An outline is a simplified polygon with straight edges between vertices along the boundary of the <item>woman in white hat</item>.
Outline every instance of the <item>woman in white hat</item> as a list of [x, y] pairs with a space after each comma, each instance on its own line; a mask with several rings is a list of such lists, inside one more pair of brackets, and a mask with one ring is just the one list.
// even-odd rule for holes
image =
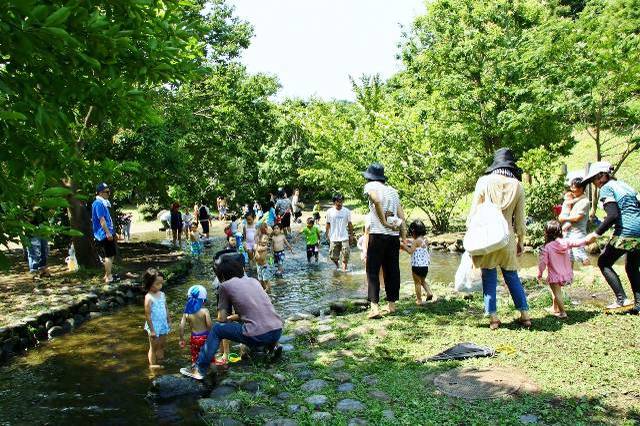
[[616, 296], [616, 302], [608, 306], [608, 310], [627, 310], [633, 303], [627, 297], [618, 275], [613, 268], [616, 261], [626, 254], [625, 268], [634, 295], [635, 305], [630, 312], [636, 314], [640, 312], [640, 204], [637, 191], [622, 181], [617, 180], [613, 177], [611, 164], [607, 162], [596, 162], [590, 166], [589, 171], [583, 182], [584, 187], [592, 182], [600, 190], [599, 199], [606, 213], [606, 217], [591, 236], [590, 241], [592, 242], [604, 235], [610, 228], [614, 228], [613, 236], [608, 242], [598, 260], [598, 265], [604, 277]]

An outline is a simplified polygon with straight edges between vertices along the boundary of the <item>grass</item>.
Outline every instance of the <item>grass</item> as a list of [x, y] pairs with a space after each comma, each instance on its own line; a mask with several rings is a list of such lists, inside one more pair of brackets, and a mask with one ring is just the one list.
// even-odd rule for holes
[[[333, 415], [328, 424], [346, 424], [355, 416], [375, 424], [520, 424], [520, 415], [535, 415], [542, 424], [604, 424], [631, 425], [640, 423], [640, 398], [638, 366], [640, 359], [637, 343], [640, 339], [637, 317], [603, 314], [600, 308], [587, 302], [574, 307], [568, 304], [569, 319], [564, 321], [548, 316], [543, 309], [551, 303], [548, 292], [542, 287], [528, 289], [533, 320], [533, 330], [524, 330], [509, 321], [517, 316], [506, 292], [500, 297], [499, 312], [503, 320], [503, 328], [493, 332], [488, 329], [486, 319], [482, 319], [482, 297], [476, 294], [470, 301], [452, 294], [446, 286], [435, 284], [434, 289], [441, 299], [425, 308], [415, 307], [409, 294], [399, 303], [399, 314], [379, 321], [367, 321], [361, 311], [334, 318], [330, 322], [338, 338], [335, 344], [318, 344], [318, 331], [294, 341], [295, 349], [280, 363], [270, 368], [263, 365], [249, 366], [242, 374], [261, 383], [262, 395], [254, 396], [240, 392], [244, 406], [263, 405], [275, 410], [278, 417], [292, 418], [300, 424], [318, 424], [312, 420], [313, 409], [304, 400], [313, 393], [301, 391], [300, 386], [309, 379], [302, 372], [311, 371], [312, 377], [327, 380], [330, 386], [316, 393], [326, 395], [330, 401], [321, 409]], [[517, 369], [538, 385], [540, 391], [496, 400], [469, 402], [443, 395], [432, 385], [435, 375], [458, 366], [471, 367], [505, 366]], [[420, 364], [417, 360], [437, 353], [457, 343], [468, 341], [495, 348], [507, 344], [517, 349], [513, 355], [499, 354], [495, 357], [453, 362]], [[343, 398], [357, 399], [366, 405], [366, 411], [349, 415], [341, 414], [333, 408]], [[356, 387], [352, 393], [337, 393], [336, 372], [349, 372]], [[375, 389], [385, 392], [391, 399], [387, 402], [375, 400], [368, 393]], [[590, 280], [585, 291], [607, 291], [599, 280]], [[293, 414], [287, 412], [287, 404], [307, 406], [309, 412]], [[274, 404], [273, 397], [281, 392], [288, 392], [292, 396], [283, 404]], [[257, 420], [238, 413], [224, 413], [254, 425]], [[211, 425], [222, 412], [213, 411], [204, 417]], [[383, 410], [393, 410], [396, 419], [392, 422], [384, 417]], [[375, 376], [378, 384], [366, 385], [364, 376]], [[275, 372], [284, 375], [286, 380], [280, 382], [274, 378]], [[288, 333], [301, 323], [288, 323]], [[238, 375], [237, 367], [232, 367], [231, 376]], [[307, 322], [315, 331], [316, 323]]]

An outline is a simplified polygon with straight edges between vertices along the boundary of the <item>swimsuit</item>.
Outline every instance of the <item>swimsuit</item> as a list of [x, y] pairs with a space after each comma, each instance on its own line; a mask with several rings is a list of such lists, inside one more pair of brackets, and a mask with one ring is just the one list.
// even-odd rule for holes
[[[150, 296], [152, 300], [151, 307], [151, 319], [156, 335], [160, 336], [168, 334], [170, 330], [168, 323], [166, 307], [166, 301], [164, 293], [161, 293], [159, 297]], [[145, 321], [145, 329], [150, 335], [150, 329], [149, 325]]]
[[278, 251], [274, 252], [274, 260], [277, 265], [281, 265], [284, 263], [285, 257], [285, 253], [283, 249], [282, 251]]
[[205, 330], [201, 332], [195, 333], [191, 332], [190, 343], [190, 349], [192, 364], [194, 364], [198, 358], [200, 351], [202, 347], [205, 343], [209, 333], [210, 332]]
[[246, 226], [245, 229], [246, 239], [245, 239], [248, 252], [249, 251], [253, 251], [255, 246], [255, 236], [256, 230], [255, 226], [251, 227]]

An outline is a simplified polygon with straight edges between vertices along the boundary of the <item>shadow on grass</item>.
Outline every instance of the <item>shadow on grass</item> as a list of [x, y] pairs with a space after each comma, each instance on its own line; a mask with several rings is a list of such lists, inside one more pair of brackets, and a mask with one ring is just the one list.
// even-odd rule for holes
[[[556, 332], [561, 330], [564, 326], [584, 323], [601, 314], [596, 311], [567, 310], [568, 317], [565, 319], [560, 319], [552, 315], [548, 315], [541, 318], [531, 318], [532, 325], [529, 331], [550, 332]], [[506, 322], [502, 322], [500, 328], [511, 330], [525, 329], [516, 319], [512, 321]], [[478, 324], [477, 327], [484, 328], [488, 326], [485, 324]]]

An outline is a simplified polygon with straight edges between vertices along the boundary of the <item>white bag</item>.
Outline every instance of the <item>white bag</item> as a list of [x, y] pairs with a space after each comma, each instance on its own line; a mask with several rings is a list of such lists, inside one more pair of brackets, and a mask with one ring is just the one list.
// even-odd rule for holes
[[482, 281], [481, 270], [474, 268], [470, 254], [466, 251], [461, 258], [460, 264], [455, 276], [454, 290], [458, 292], [474, 292], [482, 290]]
[[500, 250], [508, 245], [510, 237], [510, 233], [508, 224], [499, 207], [489, 201], [486, 201], [479, 205], [475, 213], [469, 220], [466, 233], [463, 242], [464, 248], [471, 256], [488, 254]]

